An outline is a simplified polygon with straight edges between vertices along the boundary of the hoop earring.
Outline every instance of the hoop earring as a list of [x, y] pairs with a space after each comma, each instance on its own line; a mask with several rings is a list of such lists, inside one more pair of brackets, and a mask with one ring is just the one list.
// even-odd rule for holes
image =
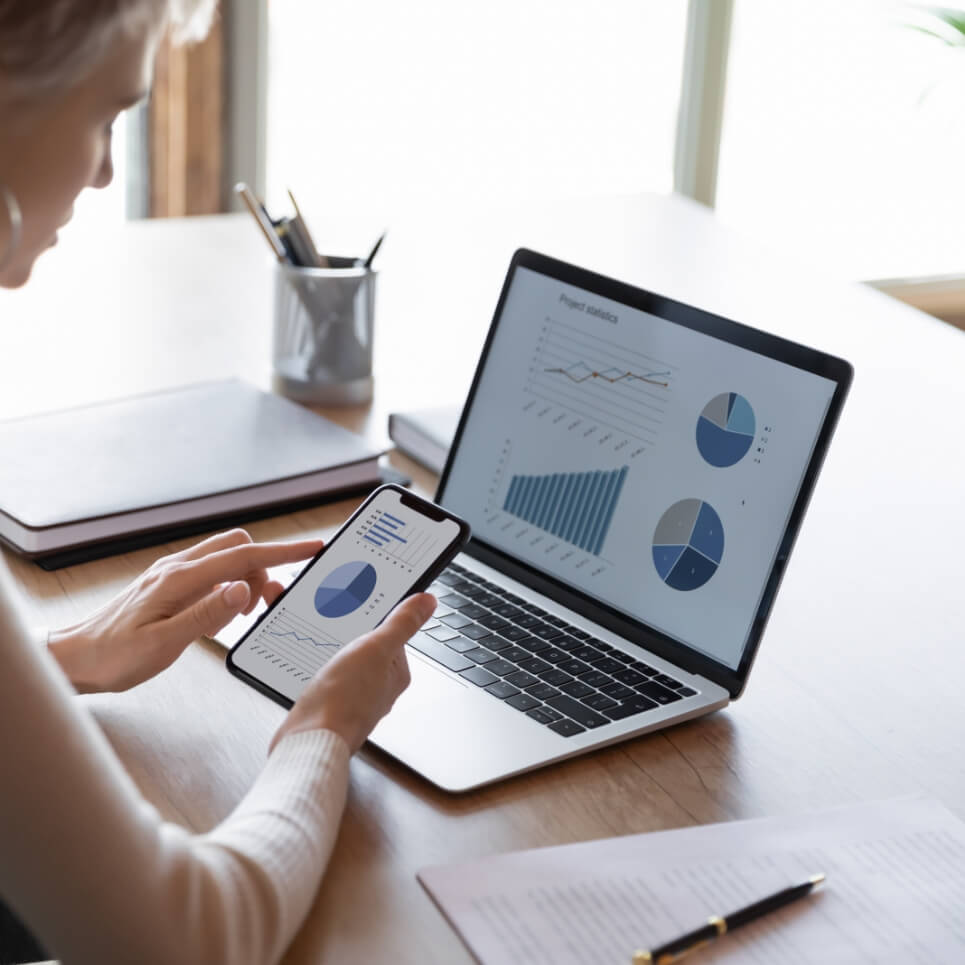
[[15, 195], [6, 185], [0, 183], [0, 195], [6, 207], [11, 226], [11, 235], [6, 249], [0, 257], [0, 272], [4, 271], [13, 260], [21, 241], [23, 224], [21, 209]]

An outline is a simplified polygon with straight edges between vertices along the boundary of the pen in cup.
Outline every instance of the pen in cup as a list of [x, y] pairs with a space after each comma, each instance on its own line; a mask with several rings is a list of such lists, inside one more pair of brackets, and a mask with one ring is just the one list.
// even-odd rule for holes
[[631, 959], [632, 965], [670, 965], [727, 933], [752, 922], [795, 901], [808, 895], [825, 881], [825, 874], [819, 873], [812, 876], [805, 882], [784, 889], [731, 913], [726, 916], [712, 916], [707, 924], [649, 951], [635, 951]]

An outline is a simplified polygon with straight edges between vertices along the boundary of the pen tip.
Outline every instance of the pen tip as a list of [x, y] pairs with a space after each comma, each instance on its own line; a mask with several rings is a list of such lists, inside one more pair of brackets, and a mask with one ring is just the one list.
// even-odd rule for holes
[[816, 873], [810, 877], [809, 882], [815, 887], [824, 883], [826, 879], [826, 875], [823, 873]]

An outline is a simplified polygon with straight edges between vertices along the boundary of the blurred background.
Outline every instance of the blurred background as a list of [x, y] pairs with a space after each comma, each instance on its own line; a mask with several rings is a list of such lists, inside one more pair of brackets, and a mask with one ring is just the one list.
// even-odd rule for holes
[[[72, 246], [122, 219], [206, 214], [239, 209], [231, 186], [246, 179], [274, 212], [286, 213], [290, 187], [323, 246], [363, 246], [396, 221], [510, 203], [677, 191], [714, 208], [722, 221], [781, 250], [807, 271], [867, 282], [945, 319], [965, 324], [965, 192], [958, 190], [965, 157], [965, 11], [882, 0], [495, 0], [482, 4], [453, 4], [444, 0], [369, 0], [366, 4], [311, 0], [224, 0], [217, 30], [199, 48], [163, 51], [152, 99], [118, 123], [115, 145], [117, 176], [109, 190], [85, 193], [62, 243]], [[325, 225], [347, 223], [359, 237], [325, 239]]]

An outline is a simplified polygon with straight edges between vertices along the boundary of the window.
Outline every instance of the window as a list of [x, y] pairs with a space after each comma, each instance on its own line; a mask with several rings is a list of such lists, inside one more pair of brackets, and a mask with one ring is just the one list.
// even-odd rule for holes
[[687, 9], [683, 2], [641, 3], [637, 0], [490, 0], [485, 4], [456, 4], [442, 0], [372, 0], [365, 4], [307, 4], [298, 0], [272, 0], [269, 10], [268, 137], [267, 177], [269, 205], [283, 205], [285, 189], [291, 186], [302, 207], [314, 212], [352, 212], [382, 226], [397, 212], [519, 198], [557, 198], [670, 189]]
[[965, 88], [965, 49], [952, 49], [908, 26], [915, 14], [909, 5], [879, 0], [736, 0], [730, 55], [717, 194], [717, 210], [724, 220], [801, 258], [854, 280], [965, 273], [965, 195], [958, 188], [965, 157], [965, 125], [961, 120]]

